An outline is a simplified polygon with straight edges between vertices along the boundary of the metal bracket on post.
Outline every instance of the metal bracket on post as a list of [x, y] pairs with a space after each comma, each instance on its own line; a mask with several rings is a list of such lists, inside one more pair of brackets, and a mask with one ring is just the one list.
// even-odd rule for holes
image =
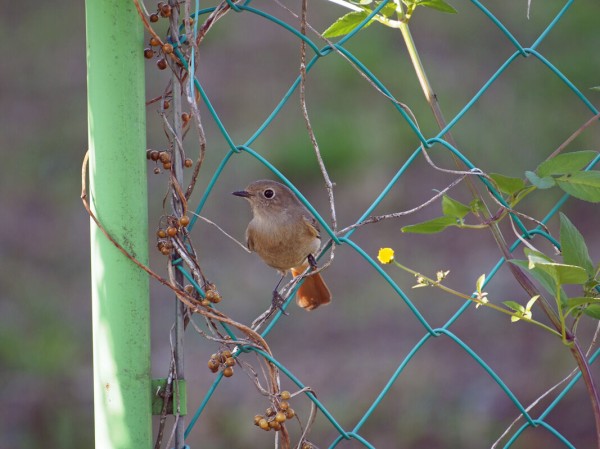
[[173, 403], [175, 403], [179, 408], [176, 414], [183, 416], [187, 415], [187, 400], [186, 381], [182, 379], [173, 381], [169, 387], [167, 378], [161, 378], [152, 380], [151, 384], [152, 396], [152, 415], [162, 415], [165, 405], [164, 403], [167, 390], [170, 388], [171, 392], [168, 396], [168, 401], [166, 405], [166, 414], [170, 415], [174, 415]]

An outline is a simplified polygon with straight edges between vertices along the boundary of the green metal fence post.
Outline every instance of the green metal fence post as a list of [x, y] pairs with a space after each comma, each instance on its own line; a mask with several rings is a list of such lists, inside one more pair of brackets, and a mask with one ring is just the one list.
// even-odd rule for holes
[[[144, 66], [142, 54], [143, 28], [132, 2], [128, 0], [86, 0], [88, 91], [88, 123], [90, 158], [90, 201], [92, 209], [111, 236], [144, 264], [148, 258], [147, 235], [147, 196], [145, 146]], [[97, 448], [107, 449], [126, 448], [149, 448], [152, 444], [150, 374], [149, 289], [148, 276], [118, 250], [92, 222], [91, 231], [92, 305], [93, 335], [95, 438]]]

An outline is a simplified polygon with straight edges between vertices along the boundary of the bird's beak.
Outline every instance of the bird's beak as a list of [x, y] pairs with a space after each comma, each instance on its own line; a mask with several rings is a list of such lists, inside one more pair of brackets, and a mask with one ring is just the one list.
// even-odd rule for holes
[[232, 192], [233, 195], [246, 198], [248, 198], [252, 195], [250, 193], [244, 190], [240, 191], [236, 191]]

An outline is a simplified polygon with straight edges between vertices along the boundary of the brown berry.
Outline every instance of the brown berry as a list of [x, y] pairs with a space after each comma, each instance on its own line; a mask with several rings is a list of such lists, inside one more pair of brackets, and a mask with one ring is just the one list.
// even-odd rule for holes
[[187, 158], [184, 162], [184, 166], [187, 168], [191, 168], [192, 167], [194, 163], [193, 163], [192, 159]]
[[281, 428], [281, 424], [278, 422], [274, 420], [270, 421], [269, 422], [269, 426], [276, 431], [280, 430]]
[[151, 59], [154, 55], [154, 51], [150, 48], [146, 48], [145, 50], [144, 48], [144, 57], [147, 59]]
[[282, 423], [286, 421], [286, 415], [282, 412], [278, 412], [275, 416], [274, 420], [279, 423]]
[[219, 303], [221, 300], [222, 299], [218, 292], [217, 292], [213, 290], [207, 290], [206, 293], [206, 299], [210, 301], [212, 303]]
[[190, 116], [189, 113], [182, 113], [181, 116], [182, 121], [185, 123], [186, 123], [190, 120]]
[[191, 284], [187, 284], [186, 286], [185, 284], [184, 291], [189, 294], [195, 293], [194, 292], [194, 288]]
[[160, 6], [160, 15], [163, 17], [170, 17], [171, 15], [172, 10], [170, 5], [166, 4], [164, 4]]
[[211, 358], [208, 362], [208, 367], [211, 371], [211, 372], [215, 373], [218, 371], [220, 364], [218, 360]]
[[170, 237], [174, 237], [176, 236], [178, 231], [177, 228], [173, 227], [174, 226], [169, 226], [166, 231], [168, 236]]
[[163, 58], [162, 58], [158, 60], [156, 64], [157, 64], [157, 67], [161, 70], [163, 70], [167, 68], [167, 61]]
[[147, 153], [147, 154], [152, 161], [158, 161], [160, 152], [156, 150], [149, 150]]
[[291, 408], [289, 408], [284, 412], [287, 419], [292, 419], [295, 415], [295, 411]]
[[231, 357], [229, 357], [225, 360], [225, 364], [228, 366], [234, 366], [236, 362], [235, 363], [235, 358]]
[[171, 157], [169, 153], [166, 151], [161, 151], [159, 154], [159, 159], [162, 163], [166, 163], [171, 161]]
[[157, 232], [157, 237], [161, 238], [163, 239], [167, 237], [167, 235], [164, 229], [159, 229]]
[[170, 254], [170, 248], [166, 246], [165, 246], [161, 248], [160, 252], [164, 255], [166, 256]]
[[264, 418], [263, 418], [259, 420], [258, 425], [261, 429], [265, 430], [269, 430], [270, 428], [268, 421]]
[[289, 403], [286, 401], [281, 401], [281, 403], [279, 405], [279, 409], [283, 411], [287, 410], [289, 407]]
[[285, 401], [289, 400], [291, 397], [291, 393], [289, 391], [285, 390], [280, 393], [280, 395], [281, 399]]
[[[153, 38], [150, 38], [149, 43], [151, 46], [159, 46], [160, 44], [160, 40], [155, 37], [151, 37]], [[157, 19], [158, 21], [158, 18]]]
[[204, 307], [208, 307], [212, 304], [211, 303], [209, 300], [205, 299], [202, 299], [204, 300], [201, 300], [200, 304]]
[[160, 172], [160, 168], [156, 167], [155, 167], [153, 171], [155, 175], [156, 174], [160, 174], [161, 170]]
[[159, 18], [158, 14], [154, 13], [149, 16], [150, 22], [154, 23], [158, 21], [159, 19]]
[[168, 43], [164, 43], [166, 44], [163, 44], [162, 49], [165, 54], [169, 54], [173, 53], [174, 49], [172, 44]]
[[222, 351], [221, 354], [224, 360], [227, 358], [231, 357], [232, 355], [231, 351], [227, 349], [226, 349]]
[[230, 377], [232, 376], [234, 372], [232, 367], [226, 367], [223, 371], [223, 376], [226, 377]]
[[170, 170], [172, 166], [172, 163], [170, 162], [168, 162], [163, 164], [163, 168], [166, 170]]
[[185, 227], [190, 223], [190, 219], [189, 217], [184, 215], [179, 220], [179, 222], [180, 226]]
[[257, 427], [258, 426], [260, 425], [260, 421], [264, 419], [265, 418], [261, 415], [255, 415], [254, 419], [254, 423]]
[[265, 414], [267, 417], [271, 417], [275, 415], [276, 414], [276, 410], [272, 407], [268, 407], [270, 408], [267, 408]]

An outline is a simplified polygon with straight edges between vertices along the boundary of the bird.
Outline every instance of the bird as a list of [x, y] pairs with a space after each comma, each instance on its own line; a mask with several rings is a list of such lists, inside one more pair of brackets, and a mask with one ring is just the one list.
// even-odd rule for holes
[[[276, 181], [264, 179], [252, 182], [243, 190], [232, 192], [233, 195], [247, 199], [251, 207], [253, 216], [246, 229], [246, 243], [249, 250], [256, 253], [266, 264], [279, 272], [283, 277], [290, 271], [293, 277], [301, 275], [307, 268], [316, 269], [315, 255], [321, 246], [320, 230], [316, 220], [288, 187]], [[296, 294], [296, 303], [302, 308], [309, 311], [331, 302], [332, 295], [319, 272], [305, 277]], [[276, 287], [273, 293], [273, 303], [281, 299]]]

